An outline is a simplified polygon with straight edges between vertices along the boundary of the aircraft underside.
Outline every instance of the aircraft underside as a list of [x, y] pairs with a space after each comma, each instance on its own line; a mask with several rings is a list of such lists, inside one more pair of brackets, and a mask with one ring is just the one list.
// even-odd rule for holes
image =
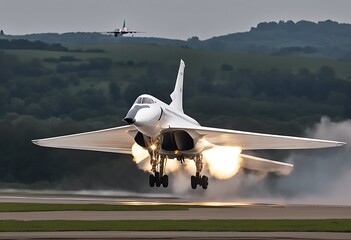
[[150, 187], [160, 187], [161, 185], [164, 187], [168, 187], [168, 176], [165, 171], [168, 159], [177, 159], [180, 163], [184, 163], [186, 159], [193, 160], [196, 167], [196, 171], [194, 175], [191, 176], [191, 186], [194, 190], [199, 186], [206, 190], [208, 186], [208, 177], [204, 175], [200, 175], [203, 169], [203, 158], [202, 153], [196, 146], [192, 137], [186, 131], [174, 131], [172, 132], [166, 132], [162, 134], [155, 139], [151, 139], [150, 137], [146, 136], [139, 132], [135, 135], [135, 140], [138, 145], [148, 150], [150, 156], [151, 174], [149, 177], [149, 183]]
[[[168, 155], [162, 155], [158, 154], [157, 150], [153, 150], [150, 156], [150, 162], [152, 174], [149, 177], [149, 183], [150, 187], [155, 187], [153, 186], [159, 187], [162, 185], [164, 188], [168, 187], [168, 176], [165, 172], [168, 159]], [[208, 177], [204, 175], [200, 175], [203, 168], [203, 158], [202, 154], [199, 154], [188, 160], [194, 160], [196, 168], [196, 174], [191, 176], [191, 185], [192, 189], [196, 189], [199, 184], [203, 189], [207, 189], [208, 185]], [[181, 163], [185, 163], [185, 159], [183, 155], [179, 155], [176, 159]]]

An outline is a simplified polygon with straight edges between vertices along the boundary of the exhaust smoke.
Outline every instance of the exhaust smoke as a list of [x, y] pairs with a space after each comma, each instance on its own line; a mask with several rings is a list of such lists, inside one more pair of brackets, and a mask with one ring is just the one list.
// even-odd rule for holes
[[351, 180], [351, 120], [336, 123], [331, 121], [326, 117], [322, 117], [321, 121], [306, 131], [306, 137], [339, 141], [345, 142], [348, 144], [340, 147], [326, 149], [304, 150], [291, 151], [284, 161], [294, 164], [294, 169], [290, 175], [281, 177], [271, 174], [246, 174], [241, 170], [236, 176], [229, 179], [220, 181], [211, 179], [207, 190], [203, 192], [201, 199], [209, 201], [217, 200], [228, 201], [238, 201], [267, 203], [284, 204], [316, 204], [347, 205], [351, 205], [351, 188], [348, 187]]
[[[217, 200], [226, 201], [265, 202], [269, 203], [334, 204], [351, 204], [351, 189], [348, 185], [351, 181], [351, 120], [335, 123], [326, 117], [322, 117], [321, 121], [306, 131], [306, 137], [347, 142], [346, 146], [327, 149], [303, 150], [289, 151], [290, 153], [283, 162], [294, 163], [294, 169], [289, 176], [280, 177], [273, 174], [257, 173], [246, 173], [240, 169], [240, 157], [241, 149], [234, 147], [217, 147], [203, 152], [204, 168], [201, 174], [209, 176], [209, 185], [207, 190], [197, 189], [195, 194], [190, 185], [190, 176], [195, 174], [196, 170], [194, 161], [189, 160], [183, 165], [178, 161], [169, 158], [165, 172], [170, 175], [170, 189], [175, 196], [192, 200], [210, 201]], [[133, 148], [134, 160], [143, 171], [150, 171], [150, 165], [147, 152], [138, 146]], [[140, 149], [144, 154], [140, 154]]]

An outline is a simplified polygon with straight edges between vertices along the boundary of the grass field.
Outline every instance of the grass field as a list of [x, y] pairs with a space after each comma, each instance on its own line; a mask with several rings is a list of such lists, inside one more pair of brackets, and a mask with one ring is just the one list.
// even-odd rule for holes
[[[129, 60], [136, 62], [141, 62], [146, 61], [163, 63], [167, 65], [174, 65], [176, 71], [180, 58], [184, 59], [188, 67], [187, 75], [192, 76], [198, 76], [201, 69], [206, 68], [218, 70], [222, 64], [226, 63], [231, 65], [235, 68], [247, 68], [264, 71], [272, 68], [290, 71], [296, 73], [299, 69], [306, 68], [313, 72], [318, 71], [321, 66], [329, 66], [335, 69], [336, 74], [342, 78], [347, 78], [351, 77], [351, 62], [328, 59], [320, 59], [284, 56], [274, 56], [262, 54], [254, 54], [227, 52], [220, 52], [171, 47], [147, 45], [112, 44], [114, 45], [100, 45], [78, 46], [72, 47], [72, 49], [83, 48], [95, 48], [102, 49], [106, 52], [99, 53], [81, 52], [59, 52], [32, 50], [6, 50], [6, 52], [16, 55], [23, 60], [29, 60], [33, 58], [43, 59], [48, 57], [73, 56], [84, 61], [90, 58], [99, 57], [104, 57], [109, 58], [116, 63], [121, 61], [125, 62]], [[138, 70], [135, 69], [133, 74], [140, 75], [144, 73], [142, 67]], [[113, 74], [121, 74], [121, 72], [117, 72], [113, 71]]]
[[49, 211], [161, 211], [184, 210], [188, 210], [190, 206], [176, 205], [119, 205], [97, 204], [56, 204], [34, 203], [0, 203], [0, 212], [26, 212]]
[[123, 221], [119, 220], [109, 221], [14, 221], [10, 220], [0, 221], [0, 231], [14, 232], [25, 231], [243, 231], [247, 232], [262, 231], [277, 231], [316, 232], [351, 232], [351, 220], [334, 220], [329, 220], [131, 220]]

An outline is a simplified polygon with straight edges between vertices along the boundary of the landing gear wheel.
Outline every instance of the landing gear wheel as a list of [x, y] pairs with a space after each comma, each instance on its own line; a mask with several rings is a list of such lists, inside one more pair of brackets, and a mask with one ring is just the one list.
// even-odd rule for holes
[[204, 189], [207, 189], [208, 185], [208, 177], [204, 175], [202, 177], [197, 171], [196, 176], [191, 176], [191, 185], [192, 189], [196, 189], [198, 184], [200, 186]]
[[196, 189], [198, 184], [200, 186], [204, 189], [207, 189], [208, 185], [208, 177], [204, 175], [205, 176], [201, 176], [201, 172], [203, 168], [203, 158], [202, 154], [200, 154], [195, 156], [194, 156], [193, 160], [194, 160], [196, 168], [196, 172], [195, 176], [191, 176], [191, 185], [192, 189]]
[[168, 175], [165, 175], [161, 177], [161, 183], [164, 188], [167, 188], [168, 186]]
[[208, 177], [204, 175], [205, 176], [202, 176], [201, 180], [201, 184], [203, 189], [207, 189], [208, 185]]
[[161, 186], [161, 182], [160, 173], [159, 172], [155, 172], [155, 181], [156, 187], [160, 187]]
[[196, 189], [197, 187], [198, 182], [196, 177], [195, 176], [191, 176], [191, 185], [192, 189]]
[[150, 187], [154, 187], [155, 183], [155, 176], [154, 175], [150, 175], [149, 178], [149, 185]]

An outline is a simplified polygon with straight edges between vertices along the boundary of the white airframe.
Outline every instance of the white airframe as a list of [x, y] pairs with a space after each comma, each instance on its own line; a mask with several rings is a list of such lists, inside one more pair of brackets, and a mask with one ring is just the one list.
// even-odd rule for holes
[[[35, 144], [46, 147], [86, 150], [127, 154], [132, 154], [132, 145], [137, 144], [148, 152], [150, 156], [150, 166], [152, 173], [149, 178], [149, 186], [168, 187], [168, 177], [165, 173], [167, 159], [175, 159], [180, 161], [193, 160], [196, 166], [196, 173], [191, 178], [191, 185], [194, 190], [199, 185], [206, 190], [208, 186], [208, 177], [200, 174], [203, 168], [203, 161], [202, 152], [217, 146], [237, 146], [244, 150], [281, 149], [307, 149], [333, 147], [345, 144], [341, 142], [315, 139], [257, 133], [206, 127], [202, 127], [196, 120], [183, 113], [183, 79], [185, 64], [181, 59], [175, 87], [171, 95], [172, 102], [167, 104], [150, 95], [144, 94], [138, 97], [123, 120], [129, 125], [95, 131], [31, 141]], [[244, 154], [239, 154], [242, 160], [241, 167], [246, 169], [283, 174], [290, 174], [294, 165], [286, 163], [261, 158]]]

